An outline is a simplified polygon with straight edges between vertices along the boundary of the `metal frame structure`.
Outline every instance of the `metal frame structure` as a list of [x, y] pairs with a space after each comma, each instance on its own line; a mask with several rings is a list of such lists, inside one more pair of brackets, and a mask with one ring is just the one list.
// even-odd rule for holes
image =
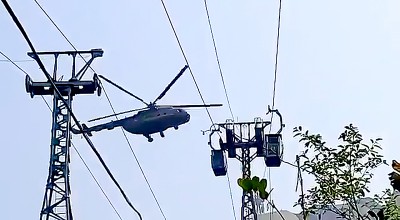
[[[251, 191], [247, 192], [243, 190], [242, 199], [241, 215], [241, 219], [244, 220], [250, 219], [257, 220], [257, 216], [254, 198], [253, 192]], [[247, 178], [251, 178], [251, 173], [250, 164], [252, 160], [251, 156], [250, 155], [250, 148], [242, 148], [242, 161], [241, 159], [242, 167], [242, 177], [243, 179]]]
[[[211, 138], [216, 132], [220, 133], [221, 129], [225, 130], [226, 136], [226, 142], [222, 141], [221, 134], [219, 143], [221, 150], [228, 151], [228, 158], [235, 158], [241, 162], [242, 168], [242, 179], [251, 178], [251, 162], [258, 157], [266, 157], [266, 142], [264, 134], [264, 130], [267, 126], [271, 126], [271, 121], [264, 121], [260, 118], [255, 118], [254, 122], [238, 122], [236, 123], [231, 120], [227, 120], [226, 123], [215, 124], [210, 127], [209, 144], [212, 149], [215, 150], [212, 144]], [[257, 220], [257, 214], [253, 191], [247, 191], [243, 190], [242, 199], [241, 216], [241, 220]], [[276, 113], [280, 118], [280, 128], [278, 134], [282, 131], [284, 125], [282, 122], [282, 118], [278, 110], [273, 110], [269, 109], [269, 112]], [[256, 152], [252, 153], [251, 148], [257, 148]], [[236, 153], [236, 149], [241, 149], [241, 154]], [[261, 132], [257, 134], [256, 128], [258, 128]]]
[[[89, 51], [74, 51], [48, 52], [28, 53], [29, 56], [35, 59], [40, 55], [53, 55], [55, 59], [53, 74], [53, 79], [57, 88], [61, 93], [62, 97], [59, 97], [52, 87], [50, 82], [33, 82], [28, 75], [25, 80], [26, 92], [30, 94], [32, 98], [36, 95], [53, 95], [53, 101], [52, 124], [50, 152], [49, 172], [45, 189], [44, 199], [42, 205], [40, 216], [40, 220], [73, 220], [70, 196], [71, 191], [69, 179], [70, 169], [69, 171], [71, 138], [70, 130], [71, 126], [71, 114], [67, 109], [72, 107], [73, 96], [80, 94], [94, 94], [97, 89], [97, 93], [100, 97], [101, 92], [99, 82], [95, 73], [92, 80], [81, 80], [84, 74], [94, 59], [103, 55], [103, 50], [99, 49], [93, 49]], [[71, 78], [67, 81], [57, 80], [57, 67], [59, 55], [69, 55], [73, 58]], [[91, 58], [76, 74], [75, 66], [76, 60], [76, 56], [82, 54], [91, 54]], [[61, 100], [65, 99], [67, 105]]]

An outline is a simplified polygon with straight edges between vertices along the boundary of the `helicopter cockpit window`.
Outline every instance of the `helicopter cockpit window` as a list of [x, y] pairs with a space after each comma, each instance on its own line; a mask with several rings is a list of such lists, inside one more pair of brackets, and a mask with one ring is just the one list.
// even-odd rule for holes
[[177, 109], [177, 112], [181, 112], [181, 110], [179, 109]]

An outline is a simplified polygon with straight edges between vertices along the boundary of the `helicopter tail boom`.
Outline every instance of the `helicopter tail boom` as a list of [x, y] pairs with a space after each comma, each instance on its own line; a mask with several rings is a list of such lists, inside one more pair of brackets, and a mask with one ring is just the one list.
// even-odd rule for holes
[[[94, 127], [89, 127], [85, 124], [82, 124], [83, 128], [83, 132], [89, 134], [87, 135], [92, 136], [92, 132], [95, 132], [100, 131], [106, 129], [110, 130], [118, 126], [121, 126], [121, 120], [117, 120], [119, 121], [113, 121], [106, 123], [98, 125], [92, 126]], [[72, 133], [76, 134], [80, 134], [82, 133], [81, 131], [74, 128], [71, 128]]]

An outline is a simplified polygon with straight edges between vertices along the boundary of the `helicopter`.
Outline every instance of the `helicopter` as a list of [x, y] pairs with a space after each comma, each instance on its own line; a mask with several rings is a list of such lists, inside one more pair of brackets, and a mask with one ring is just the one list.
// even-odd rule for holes
[[[92, 136], [92, 132], [100, 131], [105, 129], [110, 130], [116, 127], [121, 127], [128, 132], [134, 134], [142, 135], [147, 138], [149, 143], [150, 142], [154, 141], [150, 134], [159, 133], [163, 139], [165, 136], [164, 131], [170, 128], [177, 130], [180, 126], [190, 121], [190, 114], [182, 108], [205, 107], [218, 107], [223, 105], [221, 104], [188, 105], [156, 105], [157, 101], [164, 97], [173, 84], [180, 78], [188, 67], [186, 64], [175, 77], [153, 102], [147, 103], [142, 99], [121, 87], [100, 74], [99, 77], [138, 100], [145, 104], [147, 107], [130, 110], [97, 118], [87, 121], [91, 122], [115, 116], [132, 112], [138, 112], [134, 115], [113, 121], [89, 127], [85, 124], [82, 124], [83, 132], [89, 134], [87, 135]], [[71, 127], [71, 131], [75, 134], [83, 133], [79, 130]]]

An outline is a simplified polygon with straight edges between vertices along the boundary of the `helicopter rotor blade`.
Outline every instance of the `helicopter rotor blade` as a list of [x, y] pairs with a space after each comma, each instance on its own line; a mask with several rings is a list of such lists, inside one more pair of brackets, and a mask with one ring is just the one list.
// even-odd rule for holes
[[182, 75], [189, 66], [187, 65], [185, 65], [184, 68], [182, 68], [175, 78], [171, 81], [161, 94], [157, 97], [153, 103], [154, 103], [164, 97], [165, 95], [171, 87]]
[[128, 91], [115, 83], [105, 77], [101, 75], [98, 76], [114, 86], [126, 93], [135, 98], [143, 103], [147, 105], [150, 105], [144, 101], [144, 100]]
[[142, 108], [130, 110], [125, 111], [114, 114], [109, 115], [93, 119], [92, 119], [87, 122], [91, 122], [107, 118], [123, 114], [129, 113], [131, 112], [143, 110], [148, 108], [149, 107], [145, 107], [143, 108]]
[[182, 108], [187, 108], [204, 107], [220, 107], [224, 105], [220, 104], [213, 104], [199, 105], [193, 104], [189, 104], [187, 105], [156, 105], [159, 107], [165, 107]]

